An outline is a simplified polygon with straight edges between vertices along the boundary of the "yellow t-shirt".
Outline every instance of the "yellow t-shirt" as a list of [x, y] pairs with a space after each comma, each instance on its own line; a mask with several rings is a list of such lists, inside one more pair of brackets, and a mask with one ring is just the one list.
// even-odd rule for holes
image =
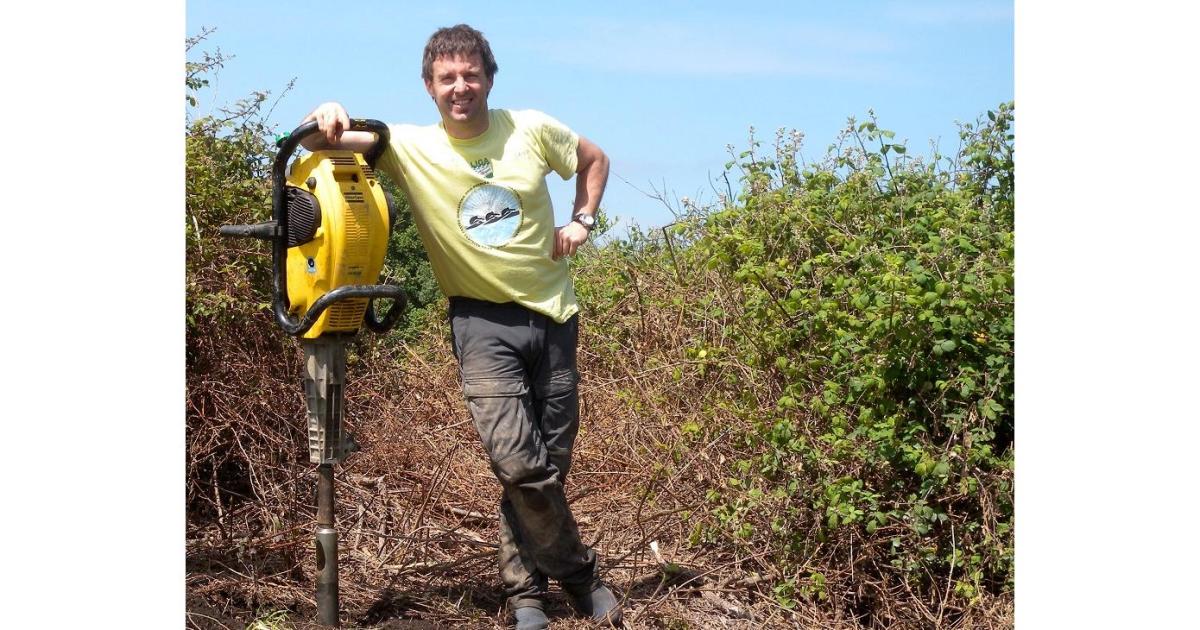
[[554, 214], [545, 179], [551, 170], [568, 180], [576, 172], [578, 136], [552, 117], [537, 111], [489, 110], [489, 130], [474, 138], [461, 140], [450, 137], [441, 125], [390, 125], [391, 142], [376, 166], [397, 181], [408, 195], [417, 226], [439, 285], [446, 296], [461, 296], [496, 302], [516, 302], [562, 323], [579, 311], [565, 257], [553, 261]]

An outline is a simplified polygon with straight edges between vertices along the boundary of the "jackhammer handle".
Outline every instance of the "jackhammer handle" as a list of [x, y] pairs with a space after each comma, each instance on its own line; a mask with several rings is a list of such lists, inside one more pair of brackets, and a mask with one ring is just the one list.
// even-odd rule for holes
[[[324, 311], [338, 301], [351, 298], [369, 298], [366, 322], [369, 328], [376, 332], [384, 332], [394, 324], [407, 301], [402, 287], [392, 285], [347, 285], [329, 291], [316, 300], [299, 321], [294, 320], [285, 312], [281, 312], [277, 307], [275, 311], [277, 322], [286, 333], [293, 335], [302, 335], [314, 325]], [[375, 320], [372, 303], [375, 298], [389, 298], [396, 300], [382, 322]], [[390, 325], [379, 328], [390, 320]]]
[[394, 327], [398, 320], [400, 315], [406, 306], [407, 298], [403, 291], [398, 287], [383, 285], [396, 289], [395, 295], [381, 295], [376, 297], [389, 297], [393, 298], [393, 303], [384, 316], [382, 320], [377, 319], [375, 311], [375, 298], [371, 299], [368, 303], [364, 321], [369, 329], [376, 333], [382, 333]]
[[277, 225], [277, 221], [268, 221], [257, 224], [243, 225], [223, 225], [218, 228], [219, 235], [232, 237], [255, 238], [270, 241], [274, 240], [278, 234]]
[[[376, 119], [351, 119], [348, 131], [365, 131], [374, 133], [377, 137], [375, 144], [367, 151], [363, 155], [367, 163], [373, 168], [379, 158], [385, 150], [390, 139], [390, 130], [386, 124]], [[280, 151], [276, 159], [286, 161], [292, 154], [303, 139], [309, 135], [319, 131], [317, 121], [308, 121], [298, 126], [291, 132], [279, 138], [276, 144]]]
[[377, 161], [386, 149], [390, 138], [390, 131], [387, 125], [379, 120], [371, 119], [351, 119], [351, 125], [350, 130], [361, 131], [366, 131], [375, 133], [377, 139], [372, 148], [363, 154], [364, 158], [368, 165], [374, 168]]

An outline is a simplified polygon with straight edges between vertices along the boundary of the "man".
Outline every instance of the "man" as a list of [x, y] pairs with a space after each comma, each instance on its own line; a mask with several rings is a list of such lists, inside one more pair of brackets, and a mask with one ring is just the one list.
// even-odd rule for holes
[[[548, 577], [559, 581], [578, 608], [598, 621], [620, 624], [622, 610], [612, 591], [598, 579], [596, 553], [582, 543], [563, 490], [578, 426], [576, 350], [578, 309], [566, 261], [588, 237], [607, 181], [609, 160], [597, 146], [546, 115], [535, 111], [489, 110], [487, 99], [498, 68], [486, 39], [472, 27], [462, 24], [433, 33], [423, 54], [422, 78], [442, 120], [434, 126], [390, 125], [391, 143], [376, 165], [405, 189], [437, 281], [449, 300], [454, 352], [459, 362], [466, 403], [501, 486], [499, 565], [509, 604], [520, 630], [549, 627], [543, 609]], [[310, 150], [338, 148], [364, 152], [376, 142], [372, 133], [349, 131], [349, 115], [339, 103], [324, 103], [304, 119], [316, 121], [323, 134], [311, 134], [303, 145]], [[556, 227], [545, 179], [551, 170], [565, 179], [578, 174], [573, 220], [563, 227]]]

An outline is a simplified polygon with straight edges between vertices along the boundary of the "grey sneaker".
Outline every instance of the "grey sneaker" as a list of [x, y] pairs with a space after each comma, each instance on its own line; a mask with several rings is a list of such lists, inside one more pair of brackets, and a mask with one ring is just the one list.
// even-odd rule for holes
[[606, 626], [619, 627], [622, 623], [622, 607], [613, 592], [601, 581], [597, 579], [590, 583], [579, 585], [563, 585], [563, 589], [569, 596], [572, 602], [581, 613], [590, 616], [592, 620]]
[[525, 606], [512, 610], [516, 620], [516, 630], [546, 630], [548, 627], [548, 620], [543, 610], [534, 606]]

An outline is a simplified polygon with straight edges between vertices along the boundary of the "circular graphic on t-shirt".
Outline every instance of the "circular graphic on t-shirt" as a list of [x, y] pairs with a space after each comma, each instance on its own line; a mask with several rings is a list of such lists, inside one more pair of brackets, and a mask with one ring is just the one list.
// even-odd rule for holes
[[515, 236], [522, 220], [522, 210], [519, 198], [513, 189], [490, 183], [481, 183], [471, 188], [463, 197], [459, 206], [459, 220], [461, 228], [470, 240], [477, 244], [489, 247], [497, 247], [505, 244]]

